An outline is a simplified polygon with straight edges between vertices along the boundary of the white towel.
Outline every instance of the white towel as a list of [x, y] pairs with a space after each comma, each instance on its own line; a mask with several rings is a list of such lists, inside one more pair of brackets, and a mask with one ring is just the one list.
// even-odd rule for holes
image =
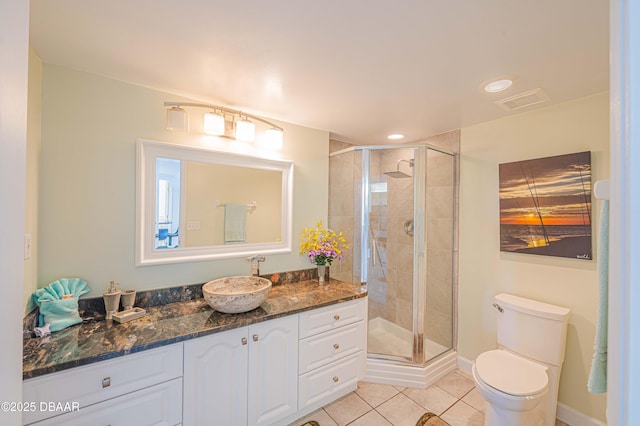
[[225, 243], [245, 242], [246, 238], [246, 222], [247, 206], [242, 204], [225, 204]]
[[598, 320], [595, 339], [593, 356], [591, 369], [588, 382], [588, 391], [591, 393], [603, 393], [607, 391], [607, 361], [608, 347], [607, 343], [608, 313], [608, 263], [609, 258], [608, 254], [609, 248], [609, 201], [604, 199], [600, 216], [600, 227], [598, 239], [598, 268], [599, 290], [599, 301]]

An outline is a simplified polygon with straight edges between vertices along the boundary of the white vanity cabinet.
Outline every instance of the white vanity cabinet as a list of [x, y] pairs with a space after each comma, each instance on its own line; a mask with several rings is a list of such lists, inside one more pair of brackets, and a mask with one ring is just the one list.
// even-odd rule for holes
[[299, 370], [298, 409], [306, 411], [317, 408], [357, 388], [358, 379], [364, 378], [366, 357], [366, 331], [367, 299], [363, 298], [310, 311], [300, 314]]
[[[175, 425], [180, 423], [182, 418], [182, 344], [178, 343], [160, 348], [38, 377], [23, 381], [23, 402], [34, 402], [36, 411], [23, 412], [23, 424], [52, 425], [77, 425], [102, 424], [139, 426], [148, 424], [161, 425]], [[67, 404], [80, 409], [64, 413], [54, 408], [59, 402], [63, 407]]]
[[[367, 301], [365, 297], [201, 337], [186, 341], [25, 380], [23, 384], [23, 401], [36, 403], [38, 410], [23, 413], [23, 424], [40, 426], [99, 425], [124, 426], [159, 425], [167, 426], [240, 425], [285, 425], [355, 389], [360, 378], [364, 376], [365, 361]], [[76, 403], [79, 409], [64, 413], [41, 408], [41, 403]]]
[[184, 399], [184, 425], [269, 425], [297, 412], [298, 333], [298, 315], [293, 315], [185, 342]]

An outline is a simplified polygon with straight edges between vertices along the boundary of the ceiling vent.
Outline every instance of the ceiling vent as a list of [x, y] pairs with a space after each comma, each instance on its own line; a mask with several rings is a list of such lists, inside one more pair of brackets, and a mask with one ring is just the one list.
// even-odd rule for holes
[[542, 103], [550, 99], [548, 96], [542, 89], [538, 88], [533, 90], [525, 92], [503, 99], [495, 101], [498, 106], [507, 111], [512, 111], [517, 110], [537, 104]]

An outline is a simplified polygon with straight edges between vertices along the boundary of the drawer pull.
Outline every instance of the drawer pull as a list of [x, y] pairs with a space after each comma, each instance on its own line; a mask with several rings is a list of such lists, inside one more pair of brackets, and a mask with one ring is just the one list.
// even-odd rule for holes
[[253, 337], [253, 341], [256, 342], [260, 339], [259, 338], [258, 334], [254, 334]]
[[334, 314], [334, 320], [340, 320], [340, 316], [336, 314], [335, 316]]
[[244, 337], [241, 339], [242, 345], [247, 345], [248, 339], [245, 337]]
[[102, 379], [102, 388], [106, 388], [110, 386], [111, 384], [110, 376]]
[[338, 350], [339, 348], [339, 344], [337, 343], [336, 342], [333, 346], [335, 350]]
[[339, 377], [338, 376], [334, 376], [333, 379], [333, 380], [336, 384], [339, 380]]

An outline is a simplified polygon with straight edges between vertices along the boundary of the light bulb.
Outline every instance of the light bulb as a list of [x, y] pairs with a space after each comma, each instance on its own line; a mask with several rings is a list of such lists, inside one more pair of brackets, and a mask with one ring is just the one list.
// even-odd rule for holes
[[275, 128], [270, 128], [265, 133], [265, 141], [268, 148], [273, 149], [281, 149], [283, 145], [283, 131]]
[[247, 119], [241, 119], [236, 121], [235, 138], [238, 140], [252, 142], [255, 138], [255, 124]]
[[502, 79], [494, 81], [493, 81], [487, 84], [484, 88], [485, 91], [490, 93], [499, 92], [505, 90], [510, 87], [513, 83], [513, 81], [509, 79]]
[[212, 112], [204, 113], [204, 132], [208, 134], [217, 135], [224, 135], [225, 131], [225, 123], [224, 116], [221, 114]]
[[175, 106], [167, 110], [166, 123], [166, 129], [174, 131], [188, 131], [189, 127], [189, 117], [185, 110], [177, 106]]

